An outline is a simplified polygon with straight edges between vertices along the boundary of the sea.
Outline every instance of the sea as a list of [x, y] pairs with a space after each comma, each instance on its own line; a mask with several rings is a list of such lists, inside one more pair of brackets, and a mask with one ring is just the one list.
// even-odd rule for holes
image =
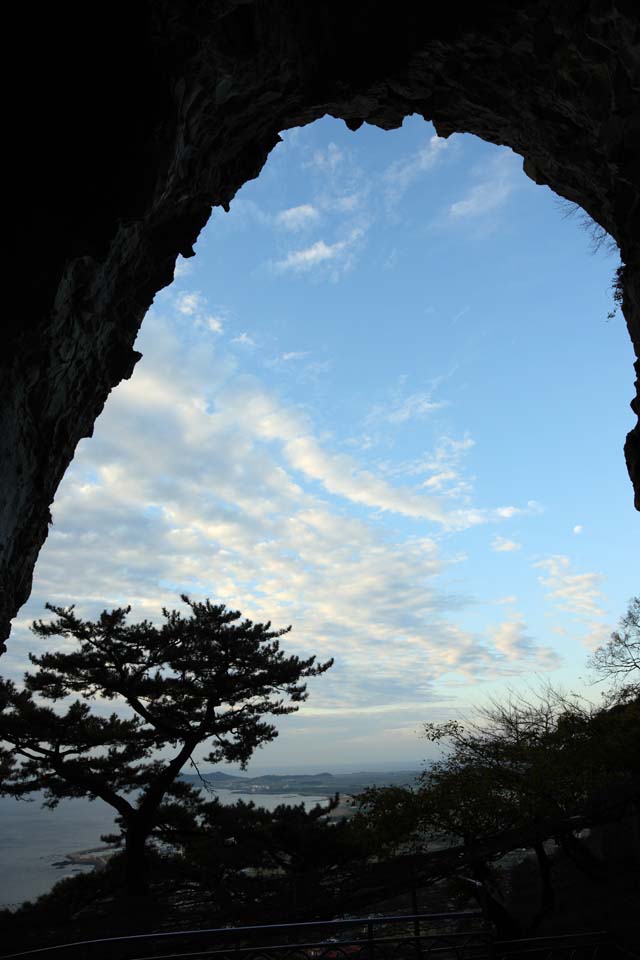
[[[49, 891], [61, 879], [94, 869], [94, 863], [69, 862], [69, 857], [84, 853], [90, 861], [94, 852], [98, 858], [105, 845], [100, 840], [101, 834], [116, 832], [113, 809], [101, 800], [72, 799], [64, 800], [53, 811], [42, 807], [42, 799], [36, 796], [29, 801], [0, 796], [0, 909], [14, 909], [26, 900], [33, 900]], [[284, 803], [292, 805], [303, 803], [308, 808], [325, 801], [325, 796], [312, 797], [295, 794], [246, 794], [219, 789], [214, 792], [225, 805], [242, 800], [270, 809]]]

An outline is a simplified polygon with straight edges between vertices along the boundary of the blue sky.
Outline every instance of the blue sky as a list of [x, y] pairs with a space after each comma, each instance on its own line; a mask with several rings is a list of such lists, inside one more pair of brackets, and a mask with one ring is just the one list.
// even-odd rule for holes
[[391, 133], [365, 126], [355, 133], [331, 118], [285, 133], [259, 177], [239, 191], [228, 214], [216, 209], [190, 261], [180, 260], [174, 284], [158, 295], [137, 339], [143, 357], [130, 380], [114, 390], [90, 440], [83, 440], [53, 504], [53, 526], [36, 568], [32, 598], [19, 614], [4, 671], [21, 674], [25, 649], [39, 646], [27, 627], [46, 602], [74, 603], [84, 616], [128, 602], [139, 620], [177, 603], [180, 591], [226, 603], [253, 618], [294, 625], [285, 646], [294, 652], [336, 657], [336, 667], [310, 685], [311, 697], [298, 715], [282, 719], [280, 738], [256, 757], [257, 765], [378, 766], [419, 762], [429, 751], [417, 732], [421, 722], [467, 714], [472, 704], [546, 677], [569, 688], [582, 688], [588, 651], [607, 638], [638, 586], [638, 521], [621, 450], [631, 417], [632, 349], [620, 314], [607, 321], [616, 256], [592, 255], [577, 218], [566, 218], [553, 193], [528, 181], [515, 154], [463, 134], [440, 140], [431, 125], [414, 116]]

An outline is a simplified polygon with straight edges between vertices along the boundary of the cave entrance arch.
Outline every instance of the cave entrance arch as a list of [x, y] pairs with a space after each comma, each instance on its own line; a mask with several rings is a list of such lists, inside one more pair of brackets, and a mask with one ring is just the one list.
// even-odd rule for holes
[[[25, 250], [36, 223], [40, 255], [31, 268], [20, 315], [9, 320], [3, 366], [0, 432], [2, 471], [0, 605], [0, 639], [8, 637], [12, 617], [29, 595], [33, 568], [48, 529], [49, 505], [80, 438], [89, 435], [111, 389], [131, 372], [138, 358], [133, 348], [136, 332], [156, 292], [171, 281], [177, 255], [191, 256], [193, 243], [216, 204], [226, 207], [240, 186], [259, 172], [281, 131], [332, 114], [354, 129], [365, 121], [390, 130], [414, 112], [433, 122], [440, 137], [467, 131], [522, 155], [526, 174], [583, 209], [617, 241], [624, 266], [622, 307], [637, 356], [640, 352], [640, 66], [637, 10], [624, 0], [576, 4], [531, 0], [518, 5], [449, 3], [436, 8], [400, 0], [393, 7], [371, 2], [299, 4], [292, 0], [222, 0], [210, 4], [142, 3], [124, 13], [117, 3], [102, 12], [98, 30], [91, 9], [73, 6], [41, 13], [38, 25], [29, 24], [31, 62], [40, 95], [35, 123], [26, 108], [20, 145], [24, 153], [25, 196], [33, 197], [34, 221], [26, 227]], [[626, 460], [640, 508], [640, 425], [626, 438]], [[44, 178], [51, 189], [33, 190]]]

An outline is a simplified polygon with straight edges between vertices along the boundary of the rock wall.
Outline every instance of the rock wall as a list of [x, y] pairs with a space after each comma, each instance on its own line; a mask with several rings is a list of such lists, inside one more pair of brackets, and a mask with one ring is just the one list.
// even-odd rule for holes
[[[281, 131], [331, 113], [355, 130], [364, 121], [390, 130], [412, 112], [433, 121], [440, 136], [466, 131], [521, 153], [527, 175], [579, 205], [617, 240], [625, 264], [623, 309], [636, 352], [640, 356], [640, 32], [637, 0], [536, 0], [475, 3], [356, 0], [139, 0], [130, 3], [48, 5], [15, 29], [36, 94], [19, 105], [16, 126], [18, 196], [22, 197], [18, 248], [29, 262], [18, 314], [10, 318], [5, 332], [0, 385], [0, 639], [9, 636], [10, 621], [30, 593], [33, 567], [48, 530], [49, 506], [80, 438], [88, 435], [113, 386], [131, 374], [139, 356], [132, 347], [139, 325], [156, 292], [171, 281], [177, 254], [188, 255], [213, 206], [227, 206], [241, 185], [258, 174]], [[640, 510], [640, 425], [627, 438], [625, 453]]]

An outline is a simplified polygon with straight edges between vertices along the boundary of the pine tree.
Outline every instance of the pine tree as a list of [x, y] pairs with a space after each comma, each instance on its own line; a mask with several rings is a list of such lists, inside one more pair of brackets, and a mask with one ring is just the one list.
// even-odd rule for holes
[[[293, 713], [308, 696], [304, 679], [325, 673], [333, 663], [288, 656], [280, 649], [279, 638], [292, 628], [271, 630], [271, 623], [253, 623], [221, 605], [194, 602], [182, 594], [191, 616], [163, 609], [164, 623], [158, 628], [148, 621], [127, 625], [130, 607], [104, 611], [95, 622], [80, 620], [72, 607], [47, 606], [58, 618], [50, 622], [36, 621], [31, 628], [36, 635], [75, 641], [75, 650], [62, 649], [28, 657], [38, 670], [25, 674], [23, 690], [8, 680], [0, 680], [1, 793], [19, 796], [43, 790], [45, 806], [55, 807], [62, 799], [72, 797], [100, 798], [115, 809], [124, 834], [126, 888], [130, 895], [144, 894], [147, 890], [146, 845], [162, 820], [163, 803], [195, 802], [196, 791], [177, 777], [198, 746], [206, 743], [210, 750], [204, 759], [207, 763], [235, 762], [244, 767], [256, 749], [277, 737], [276, 727], [265, 719]], [[119, 709], [107, 716], [100, 710], [100, 701], [113, 701]], [[57, 709], [43, 702], [60, 703]]]

